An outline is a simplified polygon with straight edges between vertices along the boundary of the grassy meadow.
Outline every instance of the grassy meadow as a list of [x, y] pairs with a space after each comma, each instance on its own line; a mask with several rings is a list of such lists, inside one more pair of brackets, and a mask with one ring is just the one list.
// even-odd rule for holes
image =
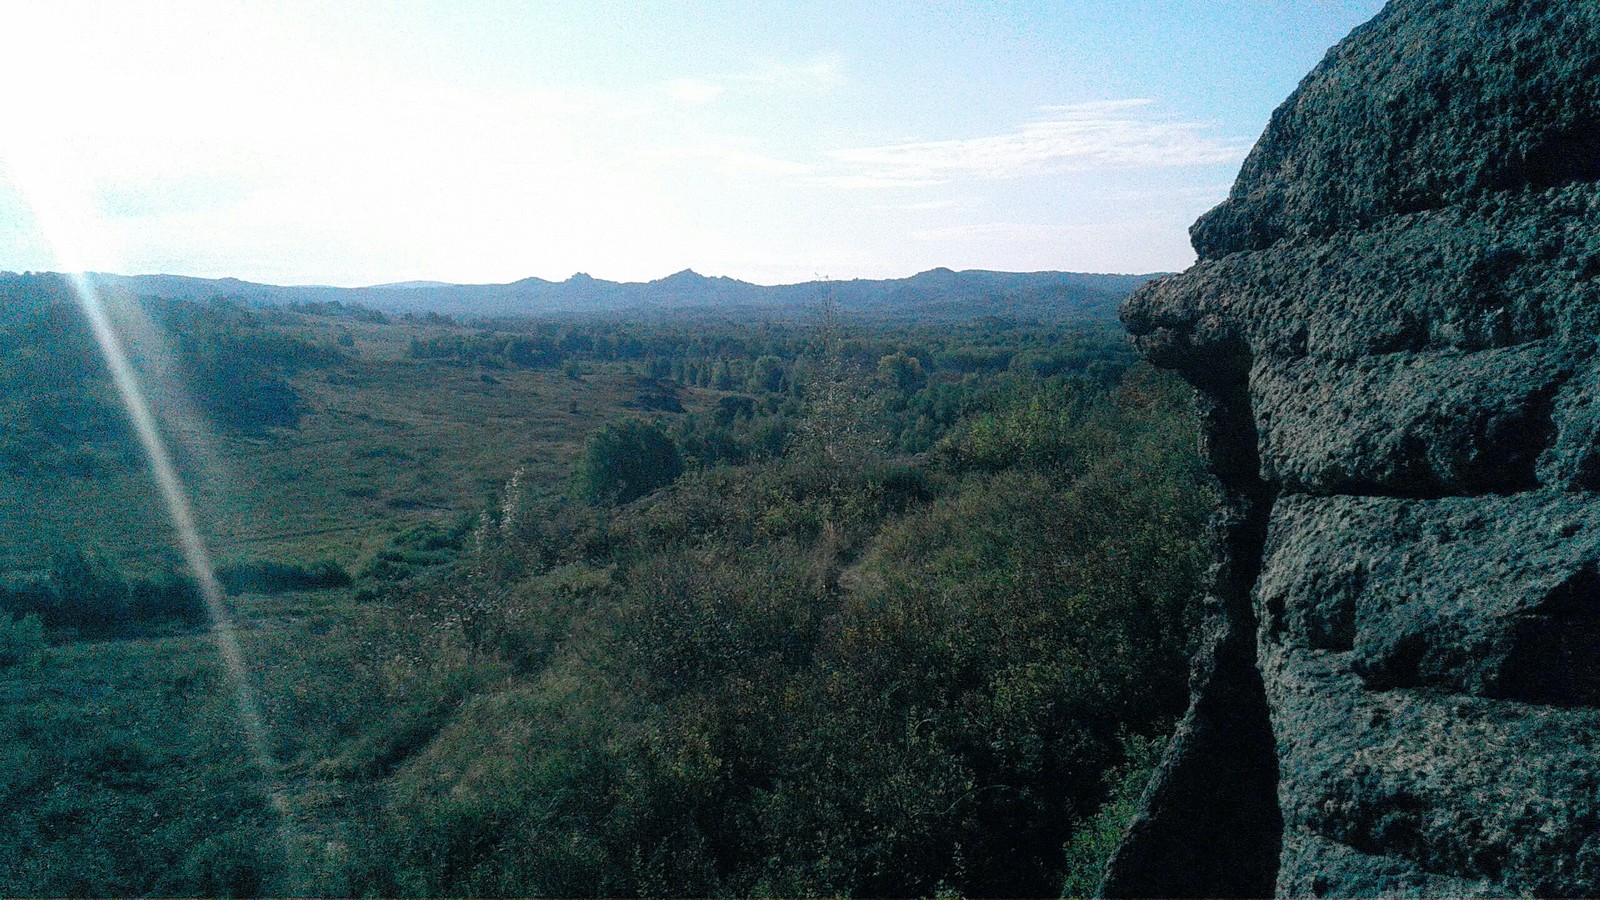
[[[636, 378], [625, 363], [588, 363], [577, 379], [555, 370], [509, 369], [490, 372], [445, 360], [409, 359], [406, 352], [411, 338], [474, 331], [450, 326], [351, 322], [306, 314], [281, 313], [270, 327], [305, 341], [334, 346], [340, 334], [353, 341], [336, 363], [296, 375], [291, 381], [307, 408], [296, 427], [253, 434], [183, 423], [169, 432], [209, 546], [221, 564], [259, 559], [332, 559], [347, 567], [359, 564], [394, 534], [421, 521], [450, 522], [475, 513], [512, 472], [523, 469], [530, 489], [552, 495], [564, 491], [585, 438], [601, 424], [625, 416], [637, 399]], [[170, 526], [156, 487], [136, 455], [85, 478], [67, 472], [33, 469], [0, 485], [0, 569], [40, 568], [55, 548], [70, 544], [90, 545], [121, 559], [171, 551]], [[716, 391], [685, 391], [687, 410], [715, 403]]]

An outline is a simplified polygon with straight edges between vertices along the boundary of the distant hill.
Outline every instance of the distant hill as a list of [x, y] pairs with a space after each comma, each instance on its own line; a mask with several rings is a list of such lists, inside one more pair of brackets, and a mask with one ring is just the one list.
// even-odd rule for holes
[[91, 278], [105, 289], [176, 299], [204, 300], [221, 297], [272, 305], [336, 302], [359, 305], [391, 313], [438, 313], [467, 318], [566, 315], [645, 316], [699, 315], [742, 318], [791, 319], [814, 316], [824, 296], [831, 294], [844, 314], [860, 319], [934, 321], [969, 319], [990, 315], [1027, 318], [1077, 318], [1114, 321], [1116, 308], [1134, 288], [1155, 276], [1053, 272], [1016, 273], [938, 268], [903, 279], [824, 281], [766, 287], [725, 277], [706, 277], [688, 269], [650, 282], [612, 282], [579, 273], [559, 283], [533, 277], [506, 284], [462, 285], [428, 281], [413, 281], [356, 288], [259, 284], [231, 278], [207, 279], [168, 275], [128, 276], [90, 272]]
[[452, 287], [457, 285], [448, 282], [428, 281], [411, 281], [388, 283], [372, 286], [371, 289], [410, 289], [425, 288]]

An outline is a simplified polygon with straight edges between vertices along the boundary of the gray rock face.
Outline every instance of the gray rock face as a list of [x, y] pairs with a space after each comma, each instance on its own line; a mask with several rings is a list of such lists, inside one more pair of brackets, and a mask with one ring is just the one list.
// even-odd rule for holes
[[1600, 177], [1600, 123], [1593, 115], [1599, 104], [1600, 8], [1582, 0], [1398, 0], [1334, 49], [1273, 116], [1264, 137], [1245, 162], [1227, 203], [1198, 220], [1192, 231], [1195, 247], [1204, 260], [1266, 247], [1284, 238], [1323, 235], [1365, 226], [1397, 214], [1463, 203], [1499, 190], [1549, 186]]
[[1194, 225], [1197, 266], [1137, 291], [1122, 313], [1142, 353], [1185, 376], [1200, 392], [1204, 450], [1223, 488], [1220, 545], [1188, 712], [1102, 885], [1106, 896], [1600, 896], [1600, 352], [1600, 2], [1568, 0], [1398, 0], [1336, 47], [1277, 112], [1226, 202]]

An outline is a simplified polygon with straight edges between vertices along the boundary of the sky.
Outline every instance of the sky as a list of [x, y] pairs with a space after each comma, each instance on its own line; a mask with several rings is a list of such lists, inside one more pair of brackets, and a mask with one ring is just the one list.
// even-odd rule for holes
[[619, 281], [651, 281], [684, 268], [761, 283], [906, 276], [935, 267], [1140, 273], [1185, 269], [1193, 260], [1186, 227], [1221, 200], [1270, 114], [1334, 42], [1381, 9], [1381, 0], [1059, 0], [1052, 2], [555, 2], [1, 3], [0, 269], [164, 273], [290, 284], [362, 285], [414, 280], [485, 283], [586, 274]]

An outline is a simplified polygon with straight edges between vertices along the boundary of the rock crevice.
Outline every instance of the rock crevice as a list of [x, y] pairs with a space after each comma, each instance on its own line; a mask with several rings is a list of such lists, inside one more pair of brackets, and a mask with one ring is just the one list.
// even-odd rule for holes
[[1201, 399], [1203, 450], [1222, 488], [1219, 545], [1188, 712], [1102, 885], [1106, 896], [1590, 896], [1600, 893], [1600, 501], [1600, 20], [1600, 4], [1552, 0], [1396, 0], [1329, 53], [1273, 117], [1227, 200], [1191, 230], [1200, 261], [1189, 271], [1144, 286], [1124, 306], [1124, 320], [1144, 356], [1188, 378]]

